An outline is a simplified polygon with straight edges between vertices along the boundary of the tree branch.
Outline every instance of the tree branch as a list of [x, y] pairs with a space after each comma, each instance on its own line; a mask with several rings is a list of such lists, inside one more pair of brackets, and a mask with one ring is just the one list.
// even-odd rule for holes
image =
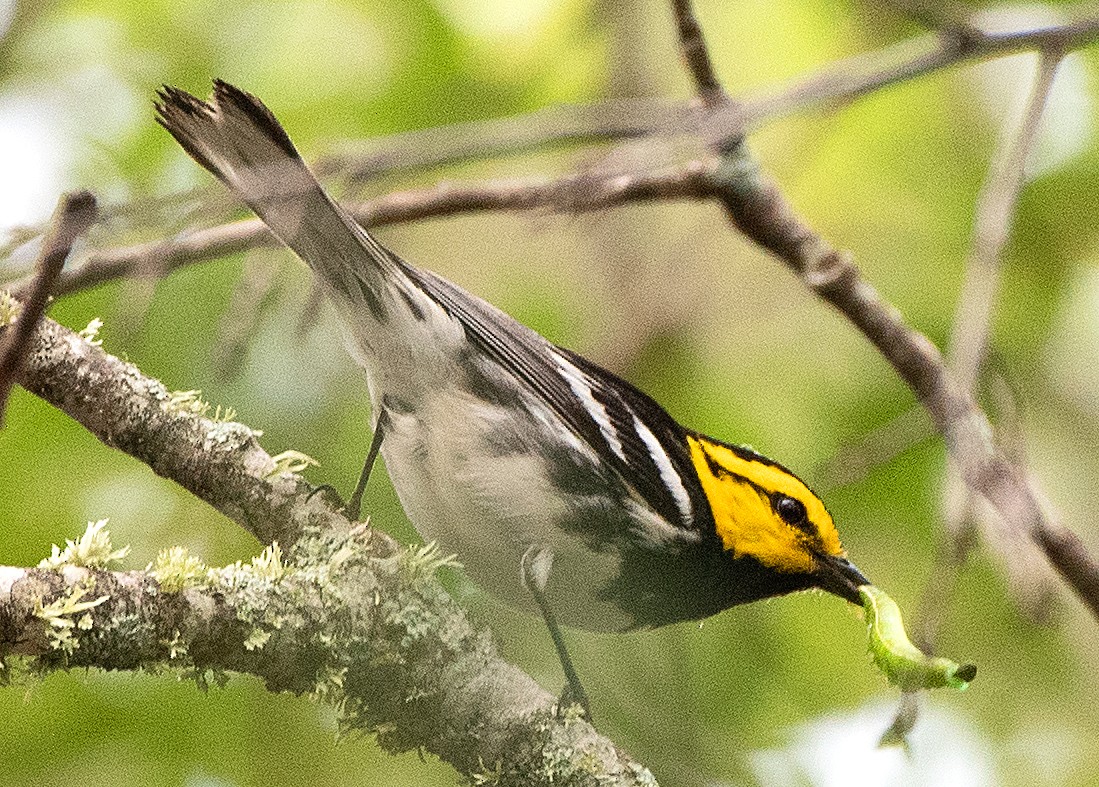
[[371, 732], [388, 752], [426, 749], [448, 762], [474, 783], [484, 777], [499, 785], [656, 785], [651, 775], [570, 710], [557, 715], [552, 698], [524, 673], [500, 659], [489, 637], [474, 629], [432, 574], [441, 561], [432, 550], [392, 553], [393, 542], [381, 533], [363, 526], [341, 534], [306, 531], [284, 561], [273, 549], [248, 564], [208, 570], [193, 564], [182, 574], [183, 553], [175, 553], [176, 571], [160, 563], [164, 576], [174, 575], [176, 585], [168, 588], [147, 572], [113, 572], [69, 565], [58, 569], [0, 567], [0, 653], [29, 657], [35, 674], [83, 666], [112, 670], [172, 669], [204, 686], [211, 678], [220, 682], [225, 671], [250, 673], [263, 679], [269, 691], [307, 694], [337, 707], [341, 730]]
[[695, 82], [696, 89], [705, 106], [714, 106], [724, 103], [727, 99], [718, 79], [699, 24], [694, 15], [691, 0], [672, 0], [671, 4], [676, 23], [680, 46], [685, 63]]
[[347, 528], [348, 523], [318, 496], [308, 498], [312, 488], [299, 477], [279, 472], [280, 465], [259, 445], [252, 430], [242, 424], [206, 418], [209, 406], [197, 399], [197, 392], [170, 392], [160, 381], [144, 376], [136, 367], [104, 352], [90, 336], [80, 335], [45, 317], [37, 329], [20, 381], [24, 387], [77, 420], [101, 441], [145, 463], [157, 474], [173, 480], [247, 529], [263, 543], [293, 543], [305, 527]]
[[[976, 204], [972, 243], [960, 291], [950, 345], [948, 362], [962, 392], [976, 399], [978, 382], [987, 353], [996, 297], [999, 290], [1002, 254], [1011, 233], [1014, 212], [1025, 178], [1027, 161], [1033, 149], [1044, 110], [1063, 52], [1051, 50], [1042, 54], [1026, 106], [1017, 128], [1005, 132], [990, 165], [988, 175]], [[945, 547], [941, 552], [946, 572], [928, 591], [944, 605], [952, 592], [957, 571], [975, 540], [971, 520], [980, 516], [962, 479], [953, 473], [947, 482], [945, 535], [957, 543]], [[1043, 569], [1017, 557], [1018, 548], [1004, 549], [1017, 542], [1020, 533], [1003, 521], [987, 523], [994, 532], [985, 534], [984, 541], [997, 556], [1018, 604], [1032, 610], [1045, 608], [1042, 588], [1044, 576], [1034, 573]], [[937, 636], [938, 618], [927, 598], [922, 606], [928, 616], [923, 635], [930, 642]]]
[[[543, 109], [527, 115], [407, 132], [371, 141], [371, 153], [340, 152], [319, 164], [325, 174], [345, 176], [355, 180], [399, 169], [431, 166], [472, 157], [493, 156], [565, 141], [696, 134], [719, 150], [767, 122], [832, 101], [848, 100], [960, 63], [1052, 47], [1068, 51], [1091, 44], [1099, 35], [1099, 14], [1090, 8], [1090, 15], [1061, 25], [1004, 33], [987, 33], [962, 39], [943, 34], [920, 36], [874, 52], [843, 59], [794, 84], [701, 111], [687, 103], [652, 100], [601, 103], [588, 106]], [[59, 293], [67, 293], [138, 272], [137, 261], [158, 261], [157, 274], [166, 274], [180, 265], [200, 262], [273, 242], [257, 220], [224, 225], [164, 240], [92, 253], [83, 264], [63, 275]], [[421, 192], [400, 192], [365, 203], [358, 216], [373, 226], [477, 210], [530, 209], [554, 205], [553, 181], [513, 181], [439, 187]], [[423, 210], [390, 211], [403, 195], [421, 194]], [[521, 192], [540, 184], [547, 189], [538, 197], [509, 199], [506, 193], [514, 188]], [[470, 191], [465, 205], [438, 193], [442, 189]], [[25, 292], [29, 277], [6, 285], [14, 292]], [[480, 143], [471, 137], [476, 131], [489, 141]], [[620, 178], [638, 177], [638, 173], [622, 172]], [[439, 205], [430, 207], [432, 192]], [[381, 215], [371, 218], [374, 204]], [[106, 209], [113, 215], [121, 209]]]
[[[208, 407], [189, 392], [174, 394], [133, 366], [107, 354], [87, 338], [44, 318], [35, 334], [22, 379], [23, 385], [80, 422], [106, 444], [124, 451], [217, 508], [266, 543], [278, 542], [291, 548], [285, 563], [276, 557], [212, 572], [191, 571], [189, 589], [174, 595], [143, 572], [113, 573], [68, 565], [60, 570], [0, 568], [0, 653], [33, 656], [37, 670], [86, 666], [131, 670], [155, 664], [184, 667], [201, 679], [208, 670], [246, 671], [263, 677], [272, 691], [311, 692], [337, 704], [346, 726], [375, 731], [384, 747], [394, 751], [422, 747], [439, 755], [471, 778], [488, 770], [500, 784], [652, 784], [652, 776], [571, 712], [555, 713], [552, 698], [523, 673], [501, 661], [488, 637], [474, 630], [431, 572], [442, 561], [431, 548], [405, 553], [387, 534], [350, 523], [326, 498], [262, 449], [248, 426], [205, 418]], [[67, 613], [70, 621], [63, 639], [48, 636]], [[106, 600], [86, 610], [78, 605], [101, 598]]]
[[586, 105], [549, 106], [521, 115], [462, 123], [404, 132], [367, 140], [358, 140], [340, 144], [337, 150], [320, 158], [314, 168], [319, 177], [331, 176], [361, 181], [401, 171], [422, 170], [456, 162], [508, 155], [565, 144], [577, 144], [626, 139], [648, 135], [666, 126], [670, 115], [697, 113], [684, 105], [653, 98], [630, 98], [609, 100]]
[[710, 140], [716, 144], [730, 141], [762, 124], [829, 102], [849, 100], [962, 63], [992, 59], [1028, 51], [1051, 49], [1066, 52], [1090, 45], [1099, 37], [1099, 9], [1087, 3], [1084, 17], [1059, 25], [1005, 32], [958, 35], [954, 32], [942, 32], [910, 39], [877, 51], [844, 59], [787, 87], [734, 103], [732, 107], [716, 110], [713, 117], [707, 120]]
[[[655, 172], [616, 173], [599, 178], [589, 173], [571, 174], [554, 180], [527, 178], [468, 184], [441, 184], [424, 189], [393, 192], [350, 207], [353, 217], [364, 226], [373, 227], [485, 211], [595, 210], [632, 202], [706, 197], [706, 173], [716, 162], [697, 161]], [[81, 266], [63, 273], [57, 285], [57, 293], [71, 293], [122, 277], [138, 275], [151, 267], [164, 274], [182, 266], [239, 253], [258, 246], [278, 246], [260, 219], [254, 218], [180, 234], [173, 238], [93, 253]], [[29, 284], [29, 279], [14, 283], [13, 291], [20, 294]]]
[[33, 278], [21, 310], [13, 326], [0, 343], [0, 428], [10, 392], [24, 361], [24, 357], [36, 327], [46, 310], [52, 291], [75, 242], [94, 223], [96, 214], [96, 199], [88, 191], [64, 195], [60, 198], [48, 231], [43, 241]]

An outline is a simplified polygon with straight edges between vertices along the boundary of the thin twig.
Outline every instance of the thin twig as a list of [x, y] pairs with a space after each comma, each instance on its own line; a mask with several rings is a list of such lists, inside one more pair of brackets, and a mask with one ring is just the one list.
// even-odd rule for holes
[[[528, 211], [552, 209], [568, 211], [595, 210], [635, 201], [699, 198], [706, 196], [706, 175], [713, 162], [691, 162], [672, 169], [595, 178], [586, 175], [570, 175], [554, 180], [527, 178], [467, 184], [441, 184], [425, 189], [394, 192], [348, 207], [357, 221], [370, 227], [486, 211]], [[178, 237], [93, 253], [81, 266], [63, 273], [57, 285], [58, 294], [74, 292], [150, 269], [149, 260], [157, 260], [157, 268], [166, 273], [184, 265], [222, 257], [265, 245], [278, 245], [259, 219], [250, 219], [184, 233]], [[13, 291], [20, 292], [29, 282], [25, 280], [13, 284]]]
[[969, 20], [971, 10], [954, 2], [941, 2], [937, 0], [882, 0], [881, 4], [896, 9], [929, 29], [950, 35], [979, 38], [985, 34]]
[[[1000, 283], [1002, 253], [1010, 236], [1016, 204], [1024, 182], [1027, 161], [1034, 147], [1041, 119], [1063, 54], [1059, 51], [1046, 51], [1041, 56], [1027, 103], [1016, 129], [1003, 135], [999, 148], [993, 155], [987, 178], [977, 201], [972, 243], [956, 311], [948, 362], [961, 392], [973, 398], [977, 396], [977, 384], [987, 351], [994, 307]], [[980, 516], [976, 502], [957, 472], [950, 474], [946, 483], [944, 537], [956, 543], [941, 550], [940, 557], [956, 569], [965, 559], [974, 541], [974, 518]], [[947, 606], [955, 583], [936, 581], [928, 586], [922, 606], [928, 616], [923, 635], [930, 645], [937, 635], [940, 615], [933, 611], [934, 605]], [[1019, 537], [1012, 524], [1002, 522], [996, 530], [996, 539], [1013, 540]], [[1005, 564], [1004, 568], [1011, 576], [1012, 566]]]
[[1042, 55], [1024, 114], [1015, 132], [1004, 136], [1001, 147], [994, 155], [988, 176], [977, 202], [971, 250], [963, 278], [948, 357], [960, 389], [973, 394], [986, 351], [993, 308], [1000, 281], [1000, 258], [1011, 232], [1016, 203], [1025, 178], [1027, 160], [1034, 146], [1040, 122], [1062, 55], [1061, 51], [1049, 51]]
[[860, 482], [873, 470], [891, 461], [905, 451], [919, 443], [935, 436], [930, 426], [925, 412], [917, 406], [910, 406], [886, 422], [855, 438], [849, 443], [843, 446], [824, 462], [812, 476], [817, 480], [813, 487], [821, 493]]
[[45, 312], [59, 275], [77, 239], [89, 229], [96, 219], [96, 198], [89, 192], [82, 191], [62, 195], [50, 223], [50, 228], [45, 237], [35, 266], [35, 273], [22, 304], [22, 309], [14, 324], [0, 343], [0, 428], [10, 392], [22, 368], [25, 356], [36, 326]]
[[665, 127], [670, 119], [682, 113], [695, 114], [685, 106], [654, 98], [632, 98], [611, 100], [585, 105], [550, 106], [521, 115], [460, 123], [399, 133], [377, 138], [341, 143], [335, 151], [320, 158], [314, 168], [319, 177], [341, 177], [355, 182], [407, 170], [425, 171], [430, 168], [462, 161], [498, 157], [555, 146], [627, 139], [646, 135]]
[[837, 62], [785, 88], [744, 99], [730, 107], [717, 109], [707, 120], [708, 138], [715, 141], [730, 140], [760, 125], [822, 104], [839, 100], [845, 101], [964, 62], [997, 58], [1026, 51], [1054, 49], [1066, 52], [1089, 45], [1099, 38], [1099, 10], [1090, 5], [1086, 17], [1065, 24], [1003, 33], [984, 33], [975, 38], [935, 34], [909, 39], [874, 52], [854, 56]]
[[694, 14], [691, 0], [672, 0], [671, 4], [675, 18], [680, 48], [686, 65], [694, 80], [697, 92], [704, 105], [712, 107], [723, 103], [728, 100], [718, 79], [700, 26]]

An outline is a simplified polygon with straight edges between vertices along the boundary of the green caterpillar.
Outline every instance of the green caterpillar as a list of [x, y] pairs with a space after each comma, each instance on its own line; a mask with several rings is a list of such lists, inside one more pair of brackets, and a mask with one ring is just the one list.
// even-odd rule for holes
[[870, 652], [876, 665], [881, 669], [890, 683], [907, 692], [947, 686], [964, 691], [976, 675], [977, 667], [971, 664], [962, 665], [947, 658], [928, 656], [913, 645], [905, 631], [900, 611], [896, 603], [883, 591], [872, 585], [864, 585], [859, 588], [868, 628]]

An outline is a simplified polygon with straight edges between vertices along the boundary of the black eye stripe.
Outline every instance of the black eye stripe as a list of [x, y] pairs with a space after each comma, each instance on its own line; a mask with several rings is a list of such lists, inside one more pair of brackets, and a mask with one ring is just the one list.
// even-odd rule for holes
[[773, 505], [780, 517], [789, 524], [796, 524], [801, 522], [807, 517], [807, 512], [804, 504], [794, 498], [783, 495], [776, 495]]
[[790, 496], [777, 493], [771, 497], [772, 508], [775, 512], [784, 522], [809, 534], [814, 534], [815, 528], [813, 524], [808, 518], [807, 510], [804, 504], [799, 500]]
[[710, 471], [716, 478], [733, 480], [754, 489], [763, 500], [769, 501], [773, 511], [787, 524], [812, 537], [818, 537], [817, 527], [808, 517], [806, 506], [799, 499], [777, 492], [770, 492], [750, 479], [732, 471], [720, 464], [709, 452], [704, 450], [703, 455]]

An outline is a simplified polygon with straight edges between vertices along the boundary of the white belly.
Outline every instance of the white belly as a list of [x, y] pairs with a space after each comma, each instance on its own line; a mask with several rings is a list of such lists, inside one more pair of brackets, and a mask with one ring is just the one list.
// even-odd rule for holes
[[532, 545], [552, 551], [553, 565], [546, 588], [547, 597], [562, 622], [590, 629], [615, 630], [629, 626], [631, 620], [614, 604], [599, 598], [599, 590], [620, 571], [619, 553], [613, 542], [596, 551], [582, 541], [582, 533], [561, 528], [563, 522], [577, 523], [578, 511], [594, 497], [562, 496], [551, 479], [551, 462], [529, 443], [535, 440], [543, 450], [549, 433], [557, 437], [562, 455], [597, 464], [593, 451], [568, 434], [551, 413], [503, 407], [447, 386], [418, 402], [414, 414], [387, 411], [388, 423], [382, 445], [383, 458], [405, 511], [420, 534], [456, 555], [477, 586], [510, 604], [534, 611], [533, 599], [520, 582], [520, 558]]

